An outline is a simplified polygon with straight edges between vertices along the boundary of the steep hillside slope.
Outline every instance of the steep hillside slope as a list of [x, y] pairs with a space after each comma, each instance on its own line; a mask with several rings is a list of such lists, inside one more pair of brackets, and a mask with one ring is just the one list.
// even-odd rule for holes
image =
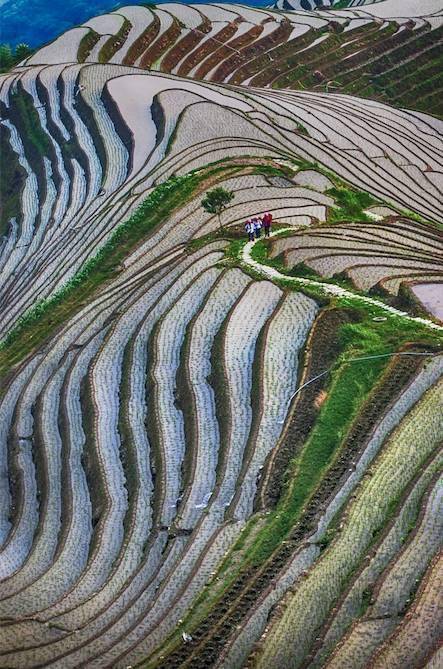
[[[0, 667], [22, 669], [42, 667], [239, 669], [246, 667], [359, 669], [437, 666], [441, 628], [442, 465], [443, 317], [439, 291], [443, 280], [443, 122], [432, 115], [345, 93], [377, 66], [387, 75], [408, 65], [434, 68], [434, 45], [439, 46], [441, 17], [425, 2], [422, 16], [410, 8], [406, 18], [391, 14], [396, 3], [387, 0], [367, 9], [280, 12], [222, 5], [127, 7], [70, 30], [0, 79], [1, 144], [0, 353]], [[271, 210], [274, 217], [271, 237], [246, 241], [244, 220]], [[217, 185], [233, 196], [219, 217], [202, 208], [202, 197]], [[433, 110], [433, 95], [423, 91], [417, 108]], [[331, 93], [332, 78], [343, 77], [343, 89]], [[438, 93], [439, 74], [426, 80]]]
[[[374, 103], [337, 95], [249, 90], [208, 85], [114, 65], [86, 65], [28, 67], [4, 77], [1, 88], [4, 142], [9, 142], [11, 158], [21, 171], [19, 194], [21, 213], [12, 219], [0, 253], [3, 281], [0, 290], [3, 334], [38, 299], [46, 298], [63, 285], [107, 241], [118, 224], [131, 215], [156, 184], [216, 162], [237, 157], [282, 159], [297, 158], [320, 163], [355, 186], [402, 209], [412, 210], [430, 220], [441, 221], [442, 199], [440, 187], [443, 164], [443, 142], [432, 120], [393, 110]], [[317, 193], [314, 185], [312, 193], [301, 187], [276, 211], [283, 221], [298, 214], [325, 220], [325, 206], [334, 202]], [[189, 240], [197, 230], [208, 234], [218, 224], [201, 215], [151, 240], [151, 252], [157, 254]], [[239, 223], [248, 212], [237, 199], [228, 223]], [[278, 192], [270, 186], [268, 199], [259, 209], [270, 208]]]

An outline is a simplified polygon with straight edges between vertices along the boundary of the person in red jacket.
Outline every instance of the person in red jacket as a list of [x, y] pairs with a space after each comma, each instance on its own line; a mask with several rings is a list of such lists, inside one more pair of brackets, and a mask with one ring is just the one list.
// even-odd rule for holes
[[270, 212], [266, 212], [263, 217], [263, 225], [265, 233], [265, 237], [269, 237], [272, 223], [272, 215]]

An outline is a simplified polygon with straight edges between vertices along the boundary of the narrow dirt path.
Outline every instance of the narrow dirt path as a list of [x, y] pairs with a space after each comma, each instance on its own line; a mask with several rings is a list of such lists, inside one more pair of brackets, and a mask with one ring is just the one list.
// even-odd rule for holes
[[[400, 318], [417, 323], [438, 331], [443, 332], [443, 326], [439, 325], [428, 319], [419, 317], [414, 317], [405, 312], [385, 304], [381, 301], [367, 296], [363, 296], [336, 285], [331, 284], [305, 278], [293, 277], [283, 274], [276, 269], [267, 265], [264, 265], [254, 260], [251, 255], [253, 246], [258, 242], [256, 240], [246, 243], [241, 252], [241, 258], [242, 262], [267, 278], [273, 280], [277, 279], [291, 282], [295, 286], [300, 285], [311, 286], [317, 288], [321, 288], [325, 294], [335, 296], [352, 299], [367, 304], [375, 306], [385, 311], [387, 315], [394, 315]], [[277, 236], [295, 228], [287, 227], [271, 233], [271, 236]]]

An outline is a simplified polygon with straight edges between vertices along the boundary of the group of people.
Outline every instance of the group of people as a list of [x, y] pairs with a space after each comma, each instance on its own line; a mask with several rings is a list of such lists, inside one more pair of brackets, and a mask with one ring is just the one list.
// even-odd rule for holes
[[260, 238], [262, 227], [264, 230], [265, 237], [269, 237], [271, 229], [273, 215], [269, 212], [267, 212], [261, 216], [254, 217], [249, 219], [245, 222], [245, 230], [248, 235], [249, 241], [253, 241], [256, 239]]

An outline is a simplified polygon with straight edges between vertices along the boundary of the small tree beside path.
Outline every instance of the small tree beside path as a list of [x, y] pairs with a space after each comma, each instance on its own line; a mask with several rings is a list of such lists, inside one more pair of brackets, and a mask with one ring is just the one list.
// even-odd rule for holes
[[204, 198], [201, 202], [202, 207], [209, 213], [218, 215], [220, 229], [223, 233], [224, 229], [221, 220], [221, 213], [225, 210], [227, 206], [234, 198], [234, 193], [221, 187], [217, 187], [212, 190], [207, 192]]

